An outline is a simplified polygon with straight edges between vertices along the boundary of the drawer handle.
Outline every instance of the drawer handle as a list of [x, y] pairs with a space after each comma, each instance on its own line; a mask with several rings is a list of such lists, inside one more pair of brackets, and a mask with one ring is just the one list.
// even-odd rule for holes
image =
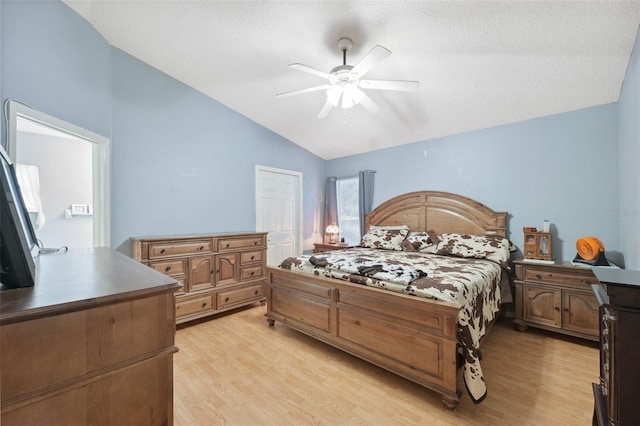
[[540, 280], [541, 278], [542, 280], [542, 276], [540, 274], [536, 274], [535, 277]]
[[202, 304], [202, 308], [206, 308], [207, 306], [207, 302], [203, 302]]
[[164, 254], [166, 250], [165, 249], [161, 249], [160, 254]]
[[250, 275], [253, 276], [255, 273], [255, 271], [252, 271]]
[[204, 246], [201, 246], [197, 249], [200, 251], [204, 250]]
[[259, 294], [259, 290], [255, 290], [254, 295], [258, 295]]
[[225, 300], [225, 302], [228, 302], [229, 301], [229, 297], [226, 297]]
[[165, 269], [165, 272], [169, 272], [171, 270], [171, 266], [167, 266]]
[[588, 279], [584, 279], [583, 282], [587, 284], [591, 284], [591, 281]]
[[258, 244], [258, 242], [256, 241], [254, 241], [254, 246]]
[[559, 312], [560, 310], [560, 308], [559, 307], [555, 307], [554, 309]]
[[255, 256], [251, 256], [251, 258], [249, 259], [254, 260]]
[[564, 312], [569, 312], [569, 309], [568, 308], [564, 308]]
[[229, 248], [230, 246], [230, 245], [228, 242], [226, 245], [226, 248]]

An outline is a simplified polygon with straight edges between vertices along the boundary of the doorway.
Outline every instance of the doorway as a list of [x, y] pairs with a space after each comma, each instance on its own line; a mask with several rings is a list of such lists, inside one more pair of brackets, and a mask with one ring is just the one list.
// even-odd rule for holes
[[109, 176], [110, 160], [108, 139], [34, 109], [17, 101], [10, 100], [5, 103], [8, 133], [8, 152], [17, 169], [23, 197], [28, 204], [31, 218], [41, 247], [57, 248], [63, 246], [74, 248], [109, 246], [110, 242], [109, 210], [110, 206]]
[[267, 265], [277, 266], [283, 259], [301, 254], [302, 240], [302, 228], [301, 224], [302, 212], [302, 173], [298, 172], [261, 166], [256, 166], [256, 232], [267, 232]]

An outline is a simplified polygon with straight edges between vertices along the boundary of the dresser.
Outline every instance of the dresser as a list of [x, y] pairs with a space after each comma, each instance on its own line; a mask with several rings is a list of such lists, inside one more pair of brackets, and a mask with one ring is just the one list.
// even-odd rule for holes
[[601, 284], [592, 286], [600, 305], [600, 383], [593, 385], [595, 404], [593, 424], [601, 426], [617, 425], [624, 426], [640, 425], [640, 275], [640, 271], [603, 268], [594, 268], [594, 273]]
[[570, 262], [557, 261], [552, 264], [544, 264], [527, 262], [522, 260], [514, 261], [516, 278], [515, 283], [516, 296], [515, 301], [515, 317], [514, 323], [520, 331], [524, 331], [529, 326], [597, 341], [599, 337], [599, 307], [598, 302], [590, 286], [598, 281], [591, 268], [573, 266]]
[[90, 249], [72, 249], [65, 253], [41, 255], [37, 264], [37, 277], [34, 287], [15, 289], [1, 288], [0, 293], [0, 399], [2, 426], [23, 425], [123, 425], [128, 424], [173, 425], [173, 364], [175, 324], [173, 294], [179, 285], [173, 279], [144, 267], [128, 257], [107, 248]]
[[131, 241], [133, 258], [155, 270], [167, 275], [178, 281], [181, 285], [175, 296], [176, 322], [181, 323], [208, 316], [259, 301], [264, 303], [265, 299], [263, 286], [266, 279], [266, 232], [252, 233], [203, 234], [183, 236], [132, 237]]

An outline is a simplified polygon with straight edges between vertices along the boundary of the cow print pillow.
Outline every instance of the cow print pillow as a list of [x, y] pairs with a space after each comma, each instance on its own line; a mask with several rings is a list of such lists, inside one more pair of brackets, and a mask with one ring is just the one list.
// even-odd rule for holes
[[402, 226], [388, 226], [384, 227], [380, 226], [371, 226], [366, 234], [362, 237], [360, 245], [363, 247], [372, 248], [391, 250], [402, 250], [402, 244], [409, 232], [409, 227], [404, 225]]
[[437, 253], [437, 246], [440, 239], [434, 231], [430, 230], [426, 232], [422, 232], [410, 233], [402, 243], [402, 247], [404, 251], [410, 252]]
[[503, 237], [490, 235], [473, 235], [449, 233], [445, 233], [440, 236], [441, 241], [438, 245], [437, 254], [450, 255], [461, 257], [485, 259], [491, 260], [496, 262], [503, 266], [507, 267], [510, 255], [509, 248], [509, 241]]

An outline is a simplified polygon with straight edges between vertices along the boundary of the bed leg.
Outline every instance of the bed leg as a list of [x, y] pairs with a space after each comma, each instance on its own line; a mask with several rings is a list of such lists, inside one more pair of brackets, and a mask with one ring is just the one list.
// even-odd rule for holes
[[268, 318], [267, 317], [267, 322], [269, 327], [273, 327], [275, 323], [275, 320]]
[[459, 391], [458, 391], [455, 398], [447, 395], [442, 395], [442, 400], [443, 404], [447, 410], [454, 411], [457, 406], [459, 405], [460, 399], [459, 400], [460, 395]]

